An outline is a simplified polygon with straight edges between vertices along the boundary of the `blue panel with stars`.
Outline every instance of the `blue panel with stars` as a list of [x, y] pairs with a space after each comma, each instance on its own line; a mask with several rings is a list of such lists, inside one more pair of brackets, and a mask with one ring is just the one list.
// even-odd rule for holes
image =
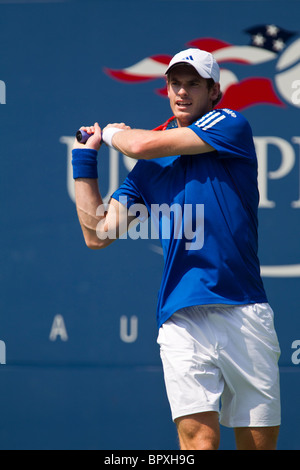
[[275, 52], [279, 52], [283, 50], [288, 40], [292, 38], [296, 33], [283, 29], [278, 26], [273, 24], [267, 25], [261, 25], [251, 28], [244, 30], [251, 35], [251, 40], [250, 45], [259, 47]]

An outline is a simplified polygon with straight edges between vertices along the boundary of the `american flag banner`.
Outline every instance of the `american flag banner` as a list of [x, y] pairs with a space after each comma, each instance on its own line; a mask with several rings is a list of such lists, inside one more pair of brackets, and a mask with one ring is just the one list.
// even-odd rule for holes
[[[245, 31], [250, 37], [249, 45], [235, 45], [216, 38], [207, 37], [193, 40], [187, 43], [187, 47], [195, 47], [212, 53], [219, 64], [221, 69], [220, 85], [224, 95], [218, 107], [229, 107], [237, 110], [241, 110], [255, 105], [262, 104], [284, 107], [288, 104], [298, 106], [291, 100], [291, 83], [300, 76], [300, 39], [295, 39], [297, 33], [286, 30], [274, 24], [253, 26]], [[114, 79], [129, 83], [137, 83], [164, 78], [166, 69], [172, 57], [171, 55], [160, 54], [145, 58], [135, 64], [120, 70], [115, 70], [108, 68], [104, 68], [105, 73]], [[263, 64], [274, 61], [274, 76], [252, 76], [250, 66]], [[239, 64], [246, 69], [247, 78], [240, 78], [231, 69], [234, 64]], [[166, 86], [155, 91], [162, 96], [167, 96]]]

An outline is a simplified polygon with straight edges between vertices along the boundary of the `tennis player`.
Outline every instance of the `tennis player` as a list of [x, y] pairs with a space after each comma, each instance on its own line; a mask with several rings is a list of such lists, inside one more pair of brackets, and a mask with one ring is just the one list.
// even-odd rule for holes
[[[261, 277], [258, 257], [257, 214], [259, 196], [257, 182], [257, 159], [250, 125], [242, 115], [230, 109], [215, 109], [221, 97], [219, 67], [212, 54], [196, 49], [189, 49], [175, 54], [166, 71], [168, 95], [174, 117], [154, 131], [132, 129], [124, 124], [110, 124], [101, 131], [98, 124], [81, 128], [92, 135], [85, 145], [74, 143], [73, 160], [77, 211], [87, 246], [93, 249], [103, 248], [120, 236], [134, 220], [138, 221], [137, 205], [144, 205], [150, 217], [154, 215], [152, 208], [163, 205], [181, 207], [181, 223], [190, 225], [203, 234], [203, 243], [196, 248], [184, 233], [182, 237], [175, 236], [177, 221], [170, 216], [171, 237], [163, 237], [160, 233], [165, 262], [157, 309], [158, 336], [167, 392], [173, 419], [177, 427], [181, 450], [218, 449], [220, 439], [220, 423], [235, 430], [237, 449], [276, 450], [280, 421], [280, 395], [278, 362], [280, 350], [274, 326], [273, 312], [268, 302]], [[106, 211], [98, 209], [103, 207], [97, 179], [97, 154], [101, 145], [101, 141], [138, 161], [120, 188], [113, 194]], [[200, 225], [196, 215], [199, 203], [204, 207], [204, 217]], [[194, 210], [188, 211], [185, 207], [193, 205]]]

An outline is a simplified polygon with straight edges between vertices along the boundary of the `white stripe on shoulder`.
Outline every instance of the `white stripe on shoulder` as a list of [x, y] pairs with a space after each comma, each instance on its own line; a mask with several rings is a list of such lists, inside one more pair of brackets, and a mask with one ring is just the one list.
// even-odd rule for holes
[[207, 124], [214, 119], [215, 119], [219, 117], [221, 113], [219, 112], [214, 112], [214, 114], [213, 114], [208, 117], [202, 122], [200, 122], [202, 123], [198, 126], [202, 128], [206, 126], [206, 124]]
[[205, 120], [210, 116], [216, 113], [216, 111], [214, 110], [206, 114], [199, 119], [195, 124], [198, 125]]
[[209, 124], [207, 126], [203, 127], [204, 132], [205, 131], [210, 128], [217, 124], [219, 122], [226, 118], [226, 116], [224, 115], [222, 115], [216, 119]]

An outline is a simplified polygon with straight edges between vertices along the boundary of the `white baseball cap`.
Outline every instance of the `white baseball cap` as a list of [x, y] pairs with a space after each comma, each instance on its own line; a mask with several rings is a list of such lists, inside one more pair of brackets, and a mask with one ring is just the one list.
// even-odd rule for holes
[[216, 84], [220, 81], [220, 70], [218, 65], [215, 59], [211, 53], [195, 48], [191, 48], [182, 51], [176, 54], [172, 59], [169, 64], [166, 74], [170, 71], [170, 69], [176, 65], [183, 64], [188, 64], [194, 67], [200, 76], [206, 79], [212, 78]]

